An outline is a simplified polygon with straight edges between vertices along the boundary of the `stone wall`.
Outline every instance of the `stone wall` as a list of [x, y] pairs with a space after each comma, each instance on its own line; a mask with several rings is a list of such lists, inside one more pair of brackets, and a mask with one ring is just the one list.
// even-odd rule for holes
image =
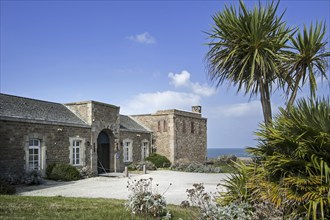
[[[132, 148], [133, 152], [133, 162], [136, 162], [141, 161], [141, 149], [142, 141], [147, 140], [149, 143], [149, 153], [151, 153], [150, 147], [151, 145], [151, 133], [134, 132], [128, 131], [121, 131], [120, 134], [120, 142], [122, 147], [122, 142], [126, 139], [132, 140], [133, 144]], [[120, 154], [121, 160], [122, 162], [123, 158], [123, 153], [121, 150], [121, 156]], [[131, 162], [127, 163], [122, 164], [125, 166], [130, 164]]]
[[41, 171], [44, 175], [45, 173], [46, 166], [52, 163], [70, 163], [70, 145], [69, 138], [77, 138], [83, 140], [85, 153], [83, 164], [89, 168], [91, 168], [91, 152], [90, 139], [90, 133], [91, 129], [88, 127], [84, 127], [66, 126], [58, 124], [40, 124], [36, 123], [2, 120], [0, 123], [0, 175], [3, 177], [10, 178], [10, 175], [22, 175], [26, 170], [26, 164], [28, 144], [30, 138], [35, 138], [40, 140], [41, 148]]
[[180, 159], [186, 159], [192, 161], [204, 162], [207, 155], [207, 120], [202, 118], [194, 118], [181, 115], [176, 115], [175, 121], [176, 145], [175, 156], [175, 160]]
[[119, 115], [120, 107], [112, 105], [93, 101], [88, 101], [84, 102], [70, 103], [65, 105], [77, 115], [87, 122], [91, 125], [91, 142], [93, 147], [92, 162], [92, 167], [94, 172], [97, 172], [98, 161], [97, 154], [97, 149], [98, 145], [97, 140], [99, 134], [103, 131], [109, 136], [110, 142], [110, 156], [109, 154], [110, 162], [110, 170], [111, 172], [115, 171], [115, 168], [122, 167], [122, 161], [114, 159], [115, 153], [120, 153], [119, 142], [120, 135], [119, 132], [119, 124], [120, 120]]
[[[171, 141], [174, 138], [173, 133], [173, 127], [171, 121], [171, 117], [167, 114], [162, 114], [156, 115], [152, 114], [154, 115], [139, 115], [131, 116], [139, 122], [153, 131], [152, 146], [156, 152], [157, 153], [166, 156], [172, 163], [174, 160], [174, 151]], [[164, 124], [165, 122], [165, 126], [164, 128]]]
[[[153, 144], [156, 149], [156, 152], [167, 157], [172, 162], [173, 162], [179, 159], [185, 159], [192, 161], [204, 162], [207, 154], [207, 119], [201, 117], [200, 113], [187, 112], [176, 110], [164, 110], [162, 111], [158, 111], [154, 114], [142, 115], [136, 115], [132, 117], [153, 131]], [[193, 131], [192, 128], [192, 123], [193, 125]]]
[[90, 125], [92, 124], [92, 102], [90, 101], [86, 102], [81, 102], [71, 103], [65, 104], [65, 106], [78, 116], [81, 119], [85, 122]]

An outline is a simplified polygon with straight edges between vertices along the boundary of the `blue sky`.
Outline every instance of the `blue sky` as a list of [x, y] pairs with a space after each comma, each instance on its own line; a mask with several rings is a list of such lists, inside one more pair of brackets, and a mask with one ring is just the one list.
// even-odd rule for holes
[[[255, 146], [254, 133], [262, 119], [261, 108], [258, 97], [249, 100], [249, 96], [237, 94], [235, 89], [224, 86], [216, 89], [208, 79], [204, 57], [208, 50], [206, 31], [211, 31], [212, 15], [223, 9], [225, 4], [238, 4], [238, 1], [34, 1], [1, 1], [1, 42], [0, 92], [9, 94], [62, 103], [87, 100], [93, 100], [121, 106], [121, 114], [152, 113], [159, 109], [174, 109], [191, 110], [191, 105], [202, 105], [203, 116], [208, 117], [208, 147], [236, 147]], [[306, 1], [282, 0], [278, 11], [287, 10], [284, 17], [289, 26], [302, 27], [318, 20], [325, 20], [327, 24], [327, 35], [329, 40], [330, 21], [329, 17], [330, 3], [326, 0]], [[272, 99], [273, 111], [285, 102], [281, 91], [273, 93]], [[318, 96], [329, 95], [329, 83], [319, 83]], [[250, 8], [259, 1], [247, 1], [246, 3]], [[303, 89], [298, 96], [306, 96], [307, 92]]]

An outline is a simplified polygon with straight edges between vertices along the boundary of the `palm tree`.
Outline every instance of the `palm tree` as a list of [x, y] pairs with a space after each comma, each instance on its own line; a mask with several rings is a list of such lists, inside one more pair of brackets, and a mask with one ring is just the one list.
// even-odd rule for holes
[[212, 41], [207, 44], [211, 47], [206, 56], [208, 72], [210, 79], [216, 82], [217, 87], [227, 81], [237, 87], [237, 92], [245, 89], [245, 94], [250, 93], [250, 97], [260, 93], [260, 98], [262, 106], [265, 124], [270, 124], [272, 116], [270, 97], [272, 89], [272, 84], [280, 73], [280, 63], [282, 63], [283, 53], [282, 53], [286, 43], [289, 39], [292, 32], [292, 29], [286, 27], [285, 22], [281, 21], [284, 13], [280, 16], [276, 15], [278, 5], [273, 1], [265, 7], [261, 5], [249, 11], [241, 0], [238, 12], [234, 6], [227, 7], [221, 12], [217, 13], [213, 18], [214, 23], [211, 33], [207, 33]]
[[306, 219], [330, 219], [330, 97], [314, 100], [298, 100], [297, 104], [286, 110], [280, 107], [280, 112], [273, 121], [272, 126], [261, 126], [260, 130], [256, 133], [259, 143], [257, 148], [249, 148], [248, 151], [253, 155], [259, 158], [258, 163], [252, 165], [258, 170], [254, 171], [257, 175], [250, 172], [248, 181], [254, 181], [256, 177], [258, 185], [255, 189], [256, 184], [250, 184], [255, 195], [258, 191], [260, 193], [254, 198], [262, 198], [273, 203], [277, 206], [282, 206], [284, 213], [288, 214], [293, 213], [305, 215]]
[[315, 77], [319, 75], [323, 78], [328, 79], [326, 73], [327, 68], [327, 64], [326, 57], [330, 56], [329, 52], [325, 51], [325, 47], [327, 43], [323, 41], [326, 30], [325, 24], [316, 22], [315, 28], [312, 23], [308, 32], [305, 25], [304, 28], [303, 33], [299, 32], [296, 38], [291, 38], [290, 41], [292, 45], [292, 49], [296, 50], [292, 54], [291, 61], [289, 65], [291, 65], [291, 71], [290, 71], [287, 79], [288, 85], [288, 93], [292, 92], [291, 93], [287, 105], [287, 109], [291, 108], [295, 101], [300, 84], [303, 86], [308, 80], [310, 85], [310, 93], [312, 98], [315, 98], [316, 91], [317, 89], [317, 85]]

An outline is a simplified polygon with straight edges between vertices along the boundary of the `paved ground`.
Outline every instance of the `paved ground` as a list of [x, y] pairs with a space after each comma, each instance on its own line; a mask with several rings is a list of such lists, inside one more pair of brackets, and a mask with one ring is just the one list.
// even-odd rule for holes
[[[128, 178], [124, 177], [96, 177], [70, 182], [63, 182], [47, 181], [45, 184], [37, 186], [29, 186], [19, 187], [17, 190], [17, 194], [21, 195], [38, 196], [54, 196], [77, 197], [104, 198], [127, 199], [129, 194], [127, 187]], [[187, 199], [186, 189], [192, 188], [193, 183], [204, 183], [205, 189], [208, 192], [217, 192], [217, 184], [221, 182], [226, 178], [227, 174], [215, 174], [193, 173], [170, 171], [151, 171], [147, 174], [134, 174], [129, 177], [132, 179], [140, 179], [153, 178], [153, 184], [159, 193], [167, 192], [164, 195], [168, 204], [180, 204], [182, 201]], [[171, 182], [172, 184], [168, 190], [166, 190], [169, 186]]]

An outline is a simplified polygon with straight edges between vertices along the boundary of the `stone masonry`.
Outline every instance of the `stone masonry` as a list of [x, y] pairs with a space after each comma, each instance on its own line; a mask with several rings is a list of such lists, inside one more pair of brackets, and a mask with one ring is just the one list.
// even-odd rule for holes
[[171, 162], [173, 162], [179, 159], [185, 159], [191, 161], [204, 162], [206, 158], [207, 142], [207, 119], [201, 117], [201, 107], [197, 106], [193, 107], [193, 112], [188, 112], [177, 110], [170, 110], [158, 111], [154, 114], [140, 115], [131, 116], [153, 131], [153, 147], [155, 148], [156, 152], [169, 158]]
[[[92, 101], [77, 102], [65, 104], [55, 103], [8, 95], [0, 93], [0, 178], [13, 179], [18, 178], [27, 172], [33, 158], [38, 160], [38, 169], [44, 176], [47, 166], [53, 163], [69, 163], [79, 168], [84, 168], [94, 174], [105, 172], [122, 172], [126, 166], [133, 162], [141, 161], [152, 152], [156, 152], [169, 158], [171, 162], [181, 159], [192, 161], [204, 162], [206, 157], [207, 141], [207, 119], [201, 116], [201, 106], [194, 106], [192, 112], [176, 110], [164, 110], [151, 114], [130, 116], [120, 115], [120, 107], [113, 105]], [[38, 154], [34, 157], [31, 153], [31, 140], [37, 140]], [[74, 146], [77, 141], [79, 142], [79, 154], [75, 153]], [[79, 163], [74, 162], [75, 154], [79, 157]]]

